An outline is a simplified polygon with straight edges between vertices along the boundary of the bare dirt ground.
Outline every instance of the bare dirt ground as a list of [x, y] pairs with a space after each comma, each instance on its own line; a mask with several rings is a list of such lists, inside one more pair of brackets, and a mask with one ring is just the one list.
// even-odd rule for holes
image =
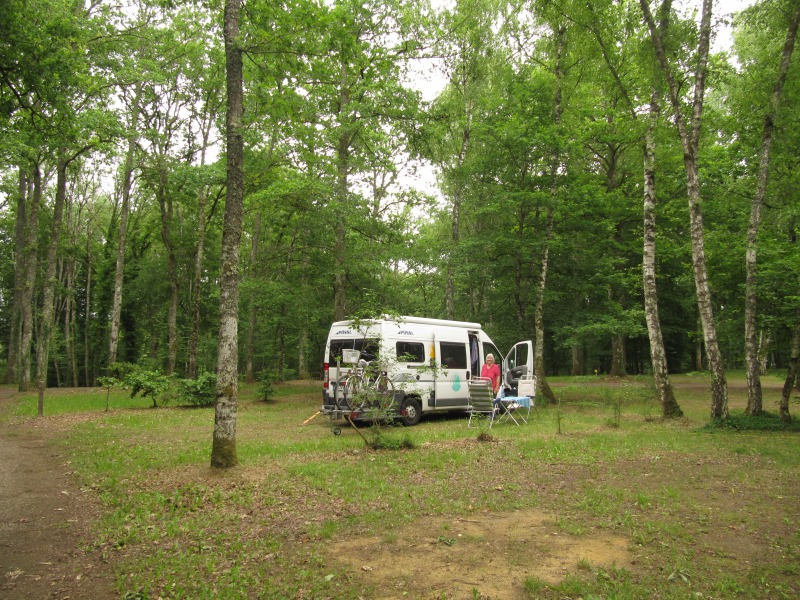
[[[524, 593], [523, 582], [528, 576], [552, 584], [562, 581], [567, 573], [575, 573], [585, 564], [593, 568], [628, 567], [632, 559], [628, 539], [603, 532], [576, 537], [566, 534], [557, 526], [556, 517], [543, 511], [523, 511], [503, 513], [488, 512], [478, 517], [447, 522], [440, 519], [424, 519], [403, 530], [394, 539], [358, 538], [334, 545], [329, 552], [365, 578], [383, 584], [378, 586], [384, 593], [379, 600], [403, 597], [472, 598], [474, 590], [480, 590], [481, 598], [504, 600], [530, 597]], [[413, 558], [398, 569], [398, 556], [408, 556], [413, 549]]]
[[[25, 424], [0, 430], [0, 598], [7, 600], [70, 600], [116, 598], [117, 594], [111, 569], [100, 558], [99, 553], [86, 551], [89, 529], [99, 513], [93, 499], [78, 488], [66, 459], [43, 431], [34, 426]], [[14, 394], [7, 388], [0, 388], [0, 408], [6, 405]]]

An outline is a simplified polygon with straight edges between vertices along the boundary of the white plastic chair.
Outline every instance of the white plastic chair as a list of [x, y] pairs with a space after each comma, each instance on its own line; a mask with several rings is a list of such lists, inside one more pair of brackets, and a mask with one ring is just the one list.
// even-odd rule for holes
[[518, 397], [516, 401], [519, 406], [518, 412], [521, 419], [527, 424], [531, 410], [536, 410], [535, 402], [536, 398], [536, 376], [529, 375], [524, 377], [518, 381]]

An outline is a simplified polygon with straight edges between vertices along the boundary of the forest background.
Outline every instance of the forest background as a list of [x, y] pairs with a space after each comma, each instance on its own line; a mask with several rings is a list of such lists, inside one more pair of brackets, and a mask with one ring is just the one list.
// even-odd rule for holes
[[[393, 313], [481, 322], [502, 349], [521, 339], [536, 339], [537, 374], [610, 374], [711, 371], [713, 416], [725, 417], [724, 369], [747, 368], [751, 391], [748, 411], [759, 412], [758, 372], [797, 365], [800, 312], [800, 247], [798, 243], [798, 67], [791, 59], [800, 6], [796, 0], [764, 0], [732, 16], [707, 1], [700, 5], [620, 1], [597, 2], [472, 0], [431, 7], [427, 2], [290, 0], [283, 3], [244, 1], [236, 44], [243, 58], [243, 216], [239, 272], [239, 370], [250, 382], [266, 370], [281, 379], [317, 377], [330, 322], [347, 317]], [[0, 337], [5, 378], [24, 390], [36, 379], [45, 386], [92, 386], [120, 361], [190, 378], [217, 369], [226, 175], [226, 65], [222, 2], [8, 0], [0, 11]], [[723, 31], [733, 32], [730, 48], [709, 45]], [[435, 191], [419, 177], [433, 170]]]

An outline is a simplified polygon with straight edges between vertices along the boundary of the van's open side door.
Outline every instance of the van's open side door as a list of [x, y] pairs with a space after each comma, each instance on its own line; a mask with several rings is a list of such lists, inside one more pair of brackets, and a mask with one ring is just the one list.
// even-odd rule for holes
[[517, 386], [519, 379], [525, 376], [533, 376], [534, 372], [533, 357], [534, 359], [533, 346], [533, 342], [529, 340], [515, 344], [512, 348], [506, 355], [503, 366], [504, 372], [504, 382], [506, 387], [511, 389], [513, 394], [517, 394]]

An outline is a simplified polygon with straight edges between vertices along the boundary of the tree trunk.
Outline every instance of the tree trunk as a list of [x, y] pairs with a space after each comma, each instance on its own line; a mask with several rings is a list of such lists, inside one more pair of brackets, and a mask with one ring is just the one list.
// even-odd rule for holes
[[766, 332], [762, 329], [759, 334], [758, 351], [759, 374], [762, 376], [766, 374], [769, 366], [770, 351], [773, 343], [771, 334], [767, 330]]
[[[198, 234], [195, 255], [193, 280], [191, 292], [192, 316], [192, 329], [189, 342], [187, 366], [187, 377], [194, 380], [197, 376], [197, 355], [199, 342], [201, 295], [207, 221], [206, 216], [207, 189], [204, 185], [198, 193]], [[209, 146], [210, 128], [213, 121], [210, 118], [203, 130], [203, 139], [200, 163], [201, 167], [206, 164], [206, 151]]]
[[534, 322], [536, 334], [534, 349], [534, 370], [537, 380], [537, 386], [540, 390], [542, 395], [550, 401], [555, 403], [556, 399], [546, 379], [546, 373], [544, 361], [544, 298], [546, 287], [549, 253], [549, 248], [548, 244], [553, 232], [553, 208], [548, 208], [547, 224], [545, 242], [545, 247], [542, 252], [541, 265], [539, 276], [537, 297], [534, 309]]
[[[86, 257], [87, 265], [85, 297], [85, 305], [87, 308], [87, 313], [90, 312], [91, 302], [92, 270], [91, 241], [93, 237], [90, 224], [87, 224], [86, 247]], [[84, 382], [87, 387], [93, 386], [95, 380], [90, 375], [90, 319], [86, 318], [84, 322]]]
[[66, 199], [66, 173], [68, 162], [61, 152], [58, 158], [57, 167], [57, 179], [54, 210], [48, 249], [46, 260], [42, 299], [41, 321], [37, 338], [37, 377], [38, 399], [38, 415], [43, 417], [44, 403], [44, 395], [47, 382], [49, 351], [54, 322], [56, 271], [56, 264], [60, 241], [64, 207]]
[[[65, 300], [64, 321], [64, 329], [65, 351], [67, 363], [67, 378], [71, 378], [71, 383], [73, 387], [78, 387], [79, 383], [76, 354], [75, 326], [76, 308], [75, 310], [76, 303], [74, 299], [75, 283], [75, 261], [74, 257], [70, 256], [66, 274], [66, 283], [65, 287], [67, 291]], [[74, 247], [74, 239], [72, 244]]]
[[775, 118], [777, 114], [787, 73], [789, 68], [800, 21], [800, 5], [798, 5], [792, 18], [784, 45], [777, 79], [771, 99], [769, 108], [764, 120], [756, 189], [752, 202], [750, 220], [747, 233], [745, 307], [745, 347], [748, 390], [748, 401], [745, 414], [756, 416], [763, 411], [757, 336], [757, 238], [769, 177], [769, 165]]
[[41, 172], [38, 163], [33, 165], [33, 188], [26, 219], [26, 226], [25, 245], [22, 259], [23, 267], [22, 292], [20, 298], [20, 317], [21, 323], [20, 352], [19, 391], [24, 392], [28, 391], [31, 383], [31, 355], [33, 335], [33, 310], [37, 265], [37, 247], [38, 219], [42, 198], [42, 189]]
[[18, 383], [18, 368], [20, 356], [20, 320], [22, 296], [23, 292], [26, 222], [28, 207], [28, 201], [30, 197], [28, 176], [24, 169], [20, 167], [19, 174], [18, 199], [15, 232], [14, 292], [9, 319], [9, 329], [8, 352], [5, 383]]
[[[258, 294], [254, 286], [250, 292], [249, 305], [248, 332], [246, 346], [246, 359], [245, 376], [246, 382], [251, 383], [255, 381], [254, 369], [255, 337], [257, 315], [256, 306], [256, 299]], [[260, 237], [262, 221], [262, 214], [259, 212], [256, 216], [253, 235], [251, 241], [251, 251], [250, 255], [251, 263], [251, 276], [255, 282], [259, 272], [258, 265], [259, 257]]]
[[796, 381], [800, 380], [800, 376], [798, 370], [798, 364], [800, 360], [800, 309], [795, 314], [795, 324], [792, 342], [790, 360], [786, 378], [782, 390], [782, 394], [780, 404], [780, 417], [782, 421], [787, 422], [791, 421], [789, 409], [789, 405], [793, 387]]
[[[546, 379], [544, 335], [544, 304], [549, 262], [550, 244], [552, 240], [554, 229], [554, 205], [557, 201], [558, 191], [558, 174], [561, 153], [558, 140], [553, 150], [550, 168], [550, 178], [549, 203], [547, 207], [545, 232], [542, 250], [537, 295], [534, 311], [534, 316], [536, 335], [534, 350], [534, 369], [538, 387], [545, 398], [552, 402], [556, 402], [556, 398]], [[563, 55], [565, 47], [565, 28], [553, 29], [557, 37], [555, 72], [556, 89], [555, 87], [553, 118], [556, 131], [560, 130], [563, 108], [562, 101]]]
[[[334, 273], [334, 319], [338, 321], [347, 318], [347, 296], [346, 292], [347, 274], [347, 225], [348, 221], [350, 153], [351, 138], [349, 133], [343, 129], [339, 134], [336, 151], [337, 171], [336, 194], [337, 205], [335, 212]], [[340, 88], [339, 111], [343, 118], [351, 100], [348, 81], [347, 65], [343, 62], [340, 67]]]
[[167, 327], [168, 331], [167, 361], [164, 373], [168, 376], [173, 376], [177, 359], [177, 311], [179, 286], [178, 282], [177, 263], [172, 236], [173, 206], [168, 190], [168, 178], [165, 165], [159, 165], [159, 176], [160, 180], [157, 195], [160, 207], [161, 217], [161, 237], [167, 253], [167, 269], [169, 280], [170, 290]]
[[[609, 376], [619, 378], [627, 376], [627, 370], [625, 340], [625, 335], [613, 334], [611, 337], [611, 364], [609, 372]], [[608, 297], [610, 302], [619, 304], [621, 308], [624, 308], [624, 294], [616, 294], [613, 286], [609, 286], [608, 293]], [[621, 243], [621, 238], [617, 240]]]
[[699, 314], [702, 322], [706, 354], [711, 375], [711, 419], [725, 419], [728, 415], [728, 394], [723, 362], [718, 342], [712, 304], [704, 246], [704, 233], [699, 172], [699, 144], [710, 41], [713, 0], [703, 0], [699, 37], [693, 100], [688, 128], [683, 110], [681, 90], [674, 78], [668, 62], [663, 40], [655, 25], [647, 0], [639, 0], [643, 13], [649, 28], [656, 54], [668, 83], [674, 117], [683, 150], [690, 218], [690, 232], [693, 267]]
[[308, 343], [308, 333], [305, 324], [301, 323], [300, 326], [301, 327], [299, 335], [298, 352], [298, 378], [304, 380], [309, 378], [309, 373], [306, 358], [306, 351]]
[[694, 350], [694, 371], [699, 372], [703, 371], [706, 367], [706, 364], [704, 354], [704, 350], [702, 330], [702, 324], [699, 315], [695, 314], [696, 322], [694, 338], [695, 339]]
[[[460, 242], [461, 216], [464, 188], [462, 181], [457, 179], [453, 195], [451, 238], [451, 251], [449, 255], [446, 274], [445, 307], [446, 318], [450, 320], [455, 319], [456, 313], [455, 299], [456, 295], [456, 288], [455, 284], [456, 272], [457, 249]], [[462, 131], [460, 148], [457, 160], [457, 178], [463, 177], [461, 171], [467, 157], [471, 135], [472, 102], [467, 102], [466, 111], [466, 123]]]
[[214, 430], [211, 459], [211, 466], [217, 468], [227, 468], [235, 466], [238, 462], [236, 447], [236, 430], [238, 383], [238, 294], [239, 256], [242, 231], [244, 182], [243, 169], [243, 77], [242, 54], [239, 37], [239, 29], [242, 0], [226, 0], [224, 15], [224, 34], [226, 65], [227, 105], [226, 123], [227, 171], [227, 190], [222, 239], [220, 285], [220, 320]]
[[609, 376], [614, 377], [625, 377], [627, 374], [627, 368], [625, 352], [625, 337], [621, 335], [613, 335], [611, 339], [611, 367], [609, 372]]
[[658, 92], [654, 91], [651, 99], [650, 114], [650, 121], [646, 135], [644, 149], [643, 272], [643, 290], [646, 321], [647, 325], [654, 382], [664, 418], [674, 418], [684, 416], [677, 402], [670, 382], [658, 307], [656, 268], [656, 229], [655, 160], [655, 139], [654, 132], [659, 112]]
[[198, 195], [198, 235], [195, 256], [192, 289], [192, 331], [190, 337], [188, 352], [187, 377], [194, 380], [197, 376], [197, 356], [199, 341], [201, 294], [202, 288], [202, 275], [206, 234], [206, 222], [205, 213], [206, 193], [204, 188]]
[[124, 269], [127, 226], [130, 209], [130, 201], [136, 144], [136, 131], [138, 122], [139, 106], [139, 101], [141, 90], [141, 83], [138, 83], [133, 102], [128, 133], [128, 144], [122, 177], [121, 204], [114, 283], [113, 302], [110, 327], [109, 344], [109, 365], [117, 362], [117, 358], [121, 311], [124, 276]]
[[585, 370], [582, 345], [574, 342], [571, 346], [571, 376], [581, 376], [585, 374]]

